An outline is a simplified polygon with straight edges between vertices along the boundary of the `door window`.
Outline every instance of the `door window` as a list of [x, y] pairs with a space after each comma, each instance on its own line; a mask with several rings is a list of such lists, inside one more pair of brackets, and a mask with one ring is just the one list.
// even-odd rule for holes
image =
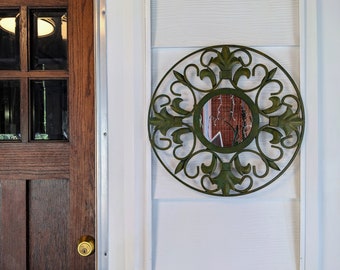
[[0, 79], [0, 128], [0, 141], [27, 141], [68, 140], [68, 88], [67, 13], [67, 8], [34, 8], [27, 7], [19, 9], [0, 9], [0, 68], [2, 75]]
[[0, 140], [19, 140], [21, 136], [20, 129], [20, 80], [1, 80], [0, 83]]
[[19, 9], [7, 9], [5, 10], [0, 10], [0, 70], [19, 70], [20, 68], [19, 31]]
[[29, 11], [30, 21], [30, 66], [31, 70], [67, 70], [67, 14], [66, 9], [57, 9], [49, 10], [33, 9]]

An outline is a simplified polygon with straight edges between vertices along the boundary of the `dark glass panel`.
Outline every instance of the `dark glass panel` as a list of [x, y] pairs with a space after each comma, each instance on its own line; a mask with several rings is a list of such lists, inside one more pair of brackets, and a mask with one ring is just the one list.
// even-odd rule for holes
[[67, 60], [67, 16], [66, 9], [40, 10], [30, 10], [30, 70], [66, 70], [68, 61]]
[[0, 141], [7, 140], [20, 140], [20, 80], [0, 80]]
[[0, 10], [0, 70], [20, 70], [20, 62], [19, 29], [19, 11], [11, 9], [9, 10]]
[[32, 80], [30, 83], [31, 111], [31, 140], [68, 140], [68, 116], [67, 93], [67, 80]]

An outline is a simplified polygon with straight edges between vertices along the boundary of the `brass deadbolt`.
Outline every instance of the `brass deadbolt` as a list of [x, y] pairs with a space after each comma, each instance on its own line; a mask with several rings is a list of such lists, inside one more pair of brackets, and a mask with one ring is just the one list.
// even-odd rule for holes
[[86, 235], [84, 236], [83, 236], [79, 239], [77, 248], [79, 255], [83, 256], [84, 257], [88, 256], [94, 253], [95, 249], [95, 241], [93, 237]]

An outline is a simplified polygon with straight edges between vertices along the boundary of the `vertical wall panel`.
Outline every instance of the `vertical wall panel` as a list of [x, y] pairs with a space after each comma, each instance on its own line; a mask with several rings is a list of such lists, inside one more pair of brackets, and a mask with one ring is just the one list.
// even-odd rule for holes
[[[224, 269], [245, 270], [299, 269], [299, 251], [300, 163], [299, 156], [282, 177], [265, 189], [245, 197], [235, 198], [213, 198], [207, 195], [203, 195], [184, 186], [166, 172], [156, 158], [153, 158], [152, 170], [153, 184], [153, 270], [165, 270], [169, 269], [186, 270]], [[199, 47], [221, 44], [238, 44], [248, 46], [254, 46], [280, 62], [299, 85], [300, 79], [299, 64], [299, 8], [297, 0], [282, 1], [274, 0], [241, 1], [231, 0], [210, 0], [206, 1], [178, 0], [171, 1], [161, 0], [152, 0], [152, 89], [154, 89], [167, 70], [179, 60]]]
[[[336, 0], [331, 0], [327, 1], [319, 1], [320, 28], [318, 39], [320, 48], [319, 67], [318, 79], [320, 83], [319, 88], [319, 100], [320, 104], [319, 115], [320, 157], [319, 155], [320, 169], [320, 183], [318, 191], [322, 200], [320, 210], [321, 211], [319, 223], [322, 230], [322, 240], [319, 249], [321, 256], [321, 264], [320, 268], [325, 270], [340, 269], [339, 245], [340, 233], [339, 227], [340, 225], [340, 186], [339, 167], [340, 161], [339, 157], [340, 147], [339, 141], [340, 133], [340, 111], [339, 107], [340, 93], [339, 89], [340, 33], [336, 26], [340, 25], [340, 19], [339, 15], [340, 7], [340, 2]], [[318, 121], [316, 118], [312, 120]]]

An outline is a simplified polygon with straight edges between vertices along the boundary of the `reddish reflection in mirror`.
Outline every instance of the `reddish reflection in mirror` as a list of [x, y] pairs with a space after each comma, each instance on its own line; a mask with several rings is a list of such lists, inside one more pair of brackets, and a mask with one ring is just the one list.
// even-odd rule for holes
[[246, 102], [237, 96], [230, 94], [222, 94], [213, 97], [203, 106], [202, 113], [202, 130], [204, 135], [207, 140], [220, 147], [230, 147], [235, 146], [244, 141], [248, 136], [252, 128], [252, 114], [250, 109]]

